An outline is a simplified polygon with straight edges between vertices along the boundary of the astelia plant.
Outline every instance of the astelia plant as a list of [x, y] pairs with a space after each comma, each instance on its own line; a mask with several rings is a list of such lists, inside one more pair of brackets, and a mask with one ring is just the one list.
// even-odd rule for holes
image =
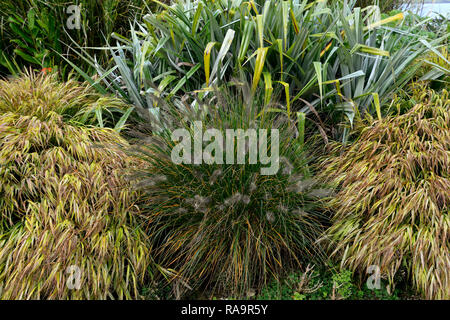
[[251, 86], [253, 91], [260, 87], [264, 88], [268, 100], [275, 90], [285, 93], [285, 98], [292, 104], [301, 97], [310, 98], [318, 92], [317, 75], [312, 65], [314, 61], [318, 61], [328, 52], [322, 51], [333, 36], [337, 17], [325, 1], [249, 1], [221, 1], [177, 1], [173, 5], [159, 4], [164, 9], [158, 13], [150, 13], [145, 16], [142, 23], [135, 23], [129, 39], [116, 34], [117, 45], [109, 47], [115, 64], [109, 69], [103, 69], [91, 58], [84, 55], [97, 69], [102, 81], [89, 80], [97, 85], [101, 82], [108, 88], [123, 96], [126, 100], [141, 108], [154, 110], [158, 103], [152, 97], [170, 98], [174, 96], [181, 96], [194, 90], [202, 90], [206, 92], [213, 86], [221, 85], [234, 77], [245, 79]]
[[[142, 115], [149, 112], [158, 114], [158, 101], [152, 97], [170, 98], [175, 96], [189, 98], [186, 93], [197, 90], [207, 95], [212, 86], [220, 85], [235, 77], [245, 79], [251, 86], [254, 93], [258, 87], [264, 89], [268, 101], [274, 92], [283, 92], [283, 99], [291, 108], [309, 114], [317, 110], [335, 122], [341, 122], [346, 114], [350, 124], [357, 113], [376, 112], [381, 118], [381, 106], [415, 74], [417, 57], [439, 44], [443, 38], [436, 39], [431, 43], [402, 29], [387, 25], [392, 22], [400, 24], [404, 16], [400, 14], [381, 20], [378, 7], [354, 8], [354, 1], [230, 1], [220, 0], [216, 1], [177, 1], [171, 5], [157, 2], [163, 10], [157, 13], [151, 12], [144, 17], [143, 22], [135, 22], [131, 31], [131, 39], [115, 34], [116, 44], [107, 48], [113, 57], [111, 68], [103, 68], [79, 48], [79, 53], [97, 69], [101, 78], [94, 80], [79, 70], [96, 87], [104, 86], [135, 105]], [[338, 131], [339, 138], [346, 139], [347, 131]]]

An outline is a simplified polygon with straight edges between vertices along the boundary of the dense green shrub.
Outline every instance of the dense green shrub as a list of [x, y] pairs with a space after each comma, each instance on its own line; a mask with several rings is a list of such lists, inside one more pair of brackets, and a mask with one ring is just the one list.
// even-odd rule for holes
[[[86, 88], [76, 88], [72, 83], [59, 85], [45, 79], [25, 77], [17, 80], [0, 82], [0, 93], [0, 299], [79, 299], [138, 298], [140, 287], [145, 280], [150, 262], [150, 248], [146, 236], [137, 226], [138, 209], [136, 205], [137, 193], [131, 190], [123, 174], [132, 165], [136, 165], [136, 161], [126, 156], [118, 147], [127, 144], [114, 130], [81, 126], [64, 118], [68, 110], [73, 111], [84, 107], [87, 100], [94, 103], [93, 95], [83, 100], [81, 96]], [[80, 270], [80, 290], [70, 290], [66, 283], [77, 284], [74, 277]]]
[[315, 268], [309, 267], [303, 272], [295, 272], [280, 281], [275, 281], [263, 288], [256, 297], [256, 299], [269, 300], [342, 300], [346, 299], [351, 300], [399, 300], [399, 292], [396, 291], [391, 294], [389, 294], [384, 284], [378, 289], [371, 290], [364, 286], [360, 287], [352, 272], [348, 270], [337, 271], [335, 268], [328, 266], [328, 268], [321, 268], [315, 271]]
[[450, 242], [449, 190], [450, 146], [450, 100], [447, 90], [439, 94], [428, 91], [420, 91], [419, 96], [415, 97], [416, 105], [405, 114], [388, 117], [362, 130], [361, 134], [355, 143], [344, 150], [337, 146], [336, 155], [324, 161], [323, 177], [328, 181], [334, 182], [338, 187], [338, 194], [329, 204], [335, 214], [332, 227], [327, 231], [327, 236], [334, 249], [334, 255], [342, 260], [342, 265], [356, 271], [364, 273], [370, 265], [378, 265], [385, 276], [392, 282], [399, 269], [405, 269], [413, 286], [427, 298], [449, 299], [450, 293], [450, 262], [449, 258]]
[[[372, 5], [379, 5], [381, 10], [381, 12], [385, 12], [396, 9], [402, 9], [406, 7], [410, 7], [408, 8], [415, 9], [420, 8], [424, 1], [425, 0], [357, 0], [356, 3], [357, 6], [364, 7]], [[415, 8], [411, 8], [411, 5], [416, 7]]]
[[[78, 0], [74, 1], [56, 0], [49, 1], [35, 0], [3, 0], [0, 4], [0, 47], [2, 51], [0, 55], [0, 65], [5, 69], [0, 71], [14, 74], [23, 71], [23, 66], [30, 66], [42, 68], [50, 67], [54, 69], [60, 68], [61, 73], [65, 74], [72, 68], [66, 64], [60, 55], [63, 55], [77, 65], [87, 71], [88, 66], [83, 60], [79, 58], [69, 49], [77, 45], [86, 48], [100, 47], [110, 42], [112, 31], [125, 32], [129, 27], [129, 20], [139, 16], [151, 1], [147, 0], [128, 0], [124, 1], [116, 0]], [[68, 10], [70, 5], [80, 5], [80, 29], [68, 29], [67, 22], [73, 13]], [[104, 63], [107, 57], [101, 52], [96, 54], [99, 62]], [[94, 52], [87, 48], [88, 52]]]
[[[148, 165], [145, 169], [136, 172], [137, 186], [146, 196], [142, 211], [147, 220], [148, 235], [157, 248], [159, 264], [177, 271], [176, 280], [180, 288], [202, 288], [210, 292], [227, 292], [242, 296], [249, 288], [259, 287], [271, 278], [278, 277], [312, 259], [320, 261], [323, 257], [320, 249], [314, 243], [321, 232], [325, 219], [318, 209], [315, 199], [328, 191], [317, 187], [308, 167], [300, 136], [296, 140], [294, 123], [289, 121], [284, 113], [269, 113], [268, 106], [262, 110], [263, 98], [253, 99], [249, 88], [245, 87], [233, 90], [217, 89], [198, 103], [199, 107], [196, 111], [186, 104], [165, 105], [163, 119], [171, 118], [173, 123], [162, 126], [171, 129], [162, 131], [147, 141], [139, 142], [135, 151]], [[250, 164], [247, 153], [244, 164], [206, 164], [177, 164], [170, 158], [174, 145], [170, 131], [177, 128], [185, 128], [193, 139], [192, 123], [200, 121], [204, 129], [214, 128], [225, 134], [225, 129], [260, 129], [279, 129], [279, 171], [274, 175], [263, 175], [260, 170], [269, 166], [262, 163]], [[269, 138], [268, 148], [274, 151], [275, 145]], [[237, 148], [236, 143], [232, 149], [236, 162]]]

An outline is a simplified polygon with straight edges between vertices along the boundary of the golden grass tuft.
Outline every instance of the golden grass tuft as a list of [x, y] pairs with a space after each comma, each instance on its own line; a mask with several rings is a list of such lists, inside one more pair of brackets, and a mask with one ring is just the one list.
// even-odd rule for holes
[[119, 99], [114, 97], [104, 96], [97, 92], [90, 86], [86, 84], [82, 84], [72, 79], [63, 82], [59, 82], [56, 74], [38, 74], [28, 71], [23, 76], [7, 80], [0, 80], [0, 114], [11, 112], [22, 115], [33, 116], [44, 121], [53, 111], [62, 116], [66, 122], [97, 125], [100, 117], [106, 127], [112, 121], [111, 116], [115, 110], [120, 111], [127, 109], [129, 107]]
[[[68, 95], [64, 95], [66, 83], [57, 93], [54, 86], [46, 87], [46, 79], [39, 80], [35, 95], [30, 95], [29, 86], [32, 80], [24, 78], [0, 84], [0, 299], [110, 299], [139, 298], [139, 289], [145, 278], [150, 259], [150, 249], [146, 235], [137, 227], [136, 218], [139, 210], [135, 204], [136, 193], [131, 190], [123, 174], [134, 161], [118, 147], [127, 143], [113, 130], [75, 126], [63, 121], [60, 111], [68, 106], [77, 106], [77, 87], [70, 88]], [[80, 290], [71, 290], [67, 283], [77, 284], [71, 277], [75, 275], [71, 265], [80, 270]], [[20, 106], [17, 110], [7, 109], [8, 101], [13, 101], [10, 105]], [[16, 90], [15, 96], [8, 85]]]
[[450, 218], [449, 214], [450, 190], [449, 170], [450, 166], [450, 101], [448, 91], [444, 90], [440, 95], [431, 91], [423, 92], [418, 104], [405, 114], [384, 119], [363, 130], [357, 142], [342, 152], [341, 147], [337, 146], [335, 151], [343, 153], [323, 162], [325, 169], [322, 176], [339, 186], [339, 193], [330, 203], [331, 209], [335, 211], [332, 227], [328, 230], [327, 235], [334, 248], [333, 254], [342, 258], [342, 265], [365, 274], [369, 265], [378, 265], [385, 276], [393, 283], [395, 275], [400, 268], [406, 268], [413, 285], [428, 299], [450, 299]]

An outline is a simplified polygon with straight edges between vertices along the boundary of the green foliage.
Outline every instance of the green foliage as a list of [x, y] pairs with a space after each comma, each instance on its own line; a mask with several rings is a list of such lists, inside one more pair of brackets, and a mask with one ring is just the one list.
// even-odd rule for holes
[[392, 22], [385, 25], [388, 27], [398, 27], [399, 29], [407, 32], [410, 31], [414, 34], [417, 34], [421, 36], [429, 39], [433, 39], [439, 36], [437, 31], [429, 25], [435, 20], [433, 18], [427, 17], [423, 17], [412, 12], [405, 12], [401, 10], [391, 10], [393, 11], [385, 12], [381, 13], [382, 20], [399, 14], [403, 12], [405, 17], [403, 24], [399, 25], [398, 21]]
[[[5, 68], [4, 73], [18, 74], [23, 70], [23, 66], [31, 66], [41, 68], [51, 67], [55, 69], [60, 68], [60, 72], [66, 77], [71, 69], [64, 61], [61, 55], [69, 59], [78, 66], [87, 71], [89, 65], [75, 55], [70, 48], [76, 44], [85, 48], [101, 47], [109, 41], [113, 31], [123, 32], [127, 31], [129, 18], [137, 16], [147, 7], [148, 0], [106, 0], [102, 1], [94, 0], [79, 0], [71, 2], [63, 0], [54, 0], [50, 3], [40, 0], [5, 0], [0, 3], [0, 19], [1, 35], [0, 46], [2, 50], [0, 57], [0, 65]], [[67, 22], [73, 13], [67, 11], [70, 5], [80, 5], [80, 29], [67, 29]], [[108, 57], [103, 53], [97, 56], [99, 63], [104, 63]]]
[[389, 294], [384, 283], [380, 289], [369, 289], [364, 285], [360, 287], [352, 272], [348, 270], [337, 271], [332, 267], [325, 269], [316, 270], [308, 267], [305, 272], [296, 272], [291, 274], [281, 281], [275, 281], [263, 288], [256, 298], [263, 300], [343, 300], [343, 299], [358, 300], [368, 299], [373, 300], [397, 300], [399, 292], [395, 291], [393, 294]]
[[[404, 28], [387, 27], [387, 23], [396, 22], [403, 26], [402, 14], [381, 21], [379, 8], [373, 7], [352, 9], [354, 1], [315, 2], [265, 1], [177, 1], [171, 6], [160, 4], [163, 9], [160, 13], [150, 13], [145, 16], [143, 24], [136, 23], [131, 32], [131, 39], [116, 34], [117, 45], [109, 47], [114, 62], [109, 69], [97, 65], [94, 58], [80, 52], [97, 70], [107, 88], [135, 105], [143, 115], [147, 110], [158, 113], [158, 102], [153, 97], [169, 99], [174, 96], [182, 96], [194, 90], [208, 91], [210, 86], [221, 85], [236, 77], [251, 84], [253, 92], [258, 88], [264, 88], [267, 101], [275, 93], [282, 92], [284, 101], [293, 110], [316, 116], [318, 110], [335, 124], [346, 120], [350, 124], [359, 113], [379, 113], [380, 106], [389, 101], [394, 93], [412, 79], [420, 65], [415, 64], [417, 58], [440, 45], [444, 36], [432, 40], [423, 39], [413, 32], [417, 25]], [[345, 141], [348, 131], [335, 131]], [[93, 78], [87, 77], [90, 82], [94, 82]]]
[[411, 5], [415, 6], [416, 9], [421, 7], [422, 3], [423, 5], [424, 0], [357, 0], [355, 5], [362, 7], [366, 7], [374, 4], [379, 6], [381, 10], [381, 12], [385, 12], [397, 9], [397, 10], [406, 7], [410, 7]]
[[418, 90], [419, 95], [415, 99], [417, 104], [405, 114], [387, 117], [362, 130], [356, 142], [343, 150], [337, 145], [335, 149], [335, 156], [325, 159], [321, 166], [324, 179], [335, 183], [338, 188], [338, 195], [329, 202], [330, 208], [334, 213], [333, 224], [326, 234], [331, 243], [334, 257], [341, 259], [342, 266], [363, 273], [372, 265], [378, 265], [383, 273], [394, 285], [394, 277], [401, 267], [406, 268], [410, 282], [427, 299], [449, 299], [450, 282], [449, 267], [450, 221], [448, 204], [450, 200], [449, 167], [450, 130], [449, 112], [450, 102], [448, 91], [444, 90], [440, 93]]
[[[379, 13], [377, 9], [372, 7], [362, 9], [356, 8], [351, 12], [344, 5], [344, 10], [338, 13], [341, 17], [341, 32], [337, 33], [339, 46], [335, 47], [338, 59], [324, 65], [321, 69], [328, 70], [328, 79], [349, 79], [345, 81], [330, 81], [333, 85], [326, 85], [323, 90], [323, 96], [330, 98], [328, 99], [321, 98], [325, 110], [332, 116], [340, 116], [345, 115], [351, 126], [354, 119], [367, 113], [374, 114], [381, 120], [381, 106], [390, 103], [395, 93], [401, 89], [414, 78], [420, 66], [419, 59], [429, 51], [436, 50], [448, 36], [443, 36], [434, 40], [423, 38], [413, 32], [420, 26], [408, 26], [404, 20], [404, 14], [400, 13], [382, 20], [378, 18]], [[341, 139], [345, 144], [347, 137], [348, 130], [346, 127], [343, 132], [339, 132], [332, 138]], [[400, 24], [399, 28], [385, 26], [393, 22]], [[401, 29], [402, 25], [407, 31]]]
[[430, 86], [433, 86], [433, 89], [446, 88], [450, 88], [450, 53], [449, 55], [450, 41], [448, 45], [442, 47], [438, 50], [431, 51], [425, 58], [424, 56], [425, 65], [419, 70], [418, 74], [419, 80], [432, 80]]
[[[237, 84], [238, 88], [215, 89], [208, 97], [198, 101], [198, 109], [192, 109], [188, 104], [160, 105], [165, 110], [160, 119], [172, 119], [160, 127], [168, 128], [142, 142], [138, 142], [134, 152], [148, 165], [136, 171], [137, 187], [147, 196], [143, 198], [142, 213], [147, 219], [147, 230], [152, 243], [156, 243], [157, 263], [177, 272], [174, 276], [174, 284], [181, 295], [188, 289], [206, 288], [213, 293], [226, 292], [242, 297], [253, 286], [259, 287], [272, 277], [277, 277], [310, 260], [322, 260], [321, 249], [314, 244], [326, 219], [317, 209], [317, 198], [327, 190], [317, 188], [309, 170], [304, 152], [294, 137], [294, 123], [288, 121], [285, 113], [270, 113], [271, 104], [261, 111], [263, 95], [257, 95], [258, 99], [253, 99], [250, 88]], [[280, 170], [274, 175], [262, 175], [260, 169], [269, 166], [259, 163], [250, 165], [246, 156], [245, 164], [175, 164], [171, 158], [171, 151], [175, 144], [170, 137], [170, 129], [185, 128], [193, 139], [192, 123], [199, 120], [204, 128], [214, 128], [225, 134], [225, 129], [279, 129], [279, 140]], [[235, 143], [234, 156], [236, 161], [237, 148]], [[268, 147], [274, 146], [269, 137]]]
[[[137, 220], [138, 210], [136, 206], [137, 193], [132, 191], [124, 177], [124, 172], [136, 164], [136, 160], [127, 157], [118, 147], [127, 143], [112, 129], [88, 128], [75, 125], [70, 121], [63, 121], [68, 109], [82, 107], [75, 92], [83, 92], [84, 88], [77, 90], [71, 85], [52, 86], [44, 79], [23, 78], [10, 83], [3, 81], [0, 86], [0, 282], [0, 299], [109, 299], [140, 298], [139, 290], [152, 269], [150, 253], [151, 249], [144, 232], [138, 228]], [[80, 290], [71, 290], [67, 283], [72, 283], [70, 276], [76, 276], [76, 270], [70, 268], [80, 268]], [[14, 88], [15, 96], [9, 96], [8, 84]]]
[[[31, 73], [16, 79], [0, 80], [0, 299], [81, 299], [136, 298], [161, 299], [222, 294], [248, 298], [269, 299], [317, 300], [322, 299], [398, 299], [398, 290], [388, 294], [395, 285], [405, 280], [426, 298], [449, 299], [449, 149], [449, 22], [390, 10], [404, 1], [380, 1], [381, 10], [370, 1], [179, 0], [172, 3], [142, 0], [77, 1], [82, 7], [81, 30], [65, 30], [67, 1], [7, 0], [0, 2], [0, 72], [16, 74], [26, 65], [43, 69], [40, 76]], [[278, 129], [280, 133], [280, 169], [274, 176], [261, 175], [262, 164], [231, 164], [175, 164], [171, 158], [173, 129], [184, 128], [194, 141], [194, 121], [205, 129]], [[309, 138], [318, 126], [323, 140], [330, 136], [344, 143], [335, 145], [327, 159], [315, 164], [323, 179], [315, 178]], [[370, 265], [379, 265], [384, 277], [382, 290], [370, 290], [360, 281]], [[69, 290], [66, 283], [69, 266], [81, 268], [81, 290]], [[331, 255], [342, 262], [340, 267], [324, 267], [323, 242], [329, 245]], [[317, 242], [330, 222], [321, 198], [335, 217], [322, 242]], [[80, 85], [69, 74], [74, 69], [90, 83]], [[138, 136], [131, 146], [117, 133], [125, 128], [128, 137]], [[125, 125], [137, 111], [136, 133]], [[172, 282], [169, 286], [152, 275], [155, 269]], [[434, 88], [445, 88], [440, 94], [424, 90], [423, 81]], [[361, 118], [373, 121], [360, 131]], [[309, 267], [310, 261], [321, 266], [318, 272]], [[336, 186], [337, 196], [323, 184]], [[353, 145], [347, 146], [348, 139], [357, 137]], [[68, 81], [57, 82], [58, 74]], [[131, 183], [125, 173], [133, 172]]]
[[56, 65], [54, 50], [57, 52], [62, 52], [60, 40], [62, 30], [56, 27], [54, 19], [48, 13], [47, 9], [43, 10], [42, 14], [38, 16], [34, 8], [31, 8], [25, 17], [22, 17], [14, 11], [8, 18], [8, 25], [11, 35], [10, 44], [16, 48], [12, 50], [15, 58], [10, 59], [8, 50], [2, 52], [0, 61], [3, 66], [8, 68], [10, 72], [15, 73], [20, 71], [20, 67], [16, 60], [17, 57], [28, 64], [40, 66], [42, 68], [48, 68]]
[[[170, 7], [161, 3], [162, 12], [145, 15], [143, 24], [136, 23], [135, 29], [131, 31], [131, 40], [115, 34], [119, 46], [109, 47], [115, 62], [110, 69], [97, 68], [99, 74], [105, 76], [105, 84], [136, 106], [151, 110], [157, 104], [151, 96], [170, 97], [225, 83], [235, 77], [247, 80], [255, 88], [263, 82], [270, 99], [272, 84], [276, 86], [275, 90], [282, 91], [287, 85], [288, 93], [295, 92], [299, 93], [297, 98], [312, 95], [318, 88], [313, 88], [316, 75], [315, 70], [311, 68], [312, 62], [320, 60], [321, 52], [331, 37], [328, 31], [333, 32], [334, 19], [325, 2], [315, 2], [308, 5], [304, 2], [293, 5], [286, 1], [258, 1], [254, 2], [222, 0], [218, 1], [178, 1]], [[91, 64], [95, 67], [95, 60], [91, 58]]]

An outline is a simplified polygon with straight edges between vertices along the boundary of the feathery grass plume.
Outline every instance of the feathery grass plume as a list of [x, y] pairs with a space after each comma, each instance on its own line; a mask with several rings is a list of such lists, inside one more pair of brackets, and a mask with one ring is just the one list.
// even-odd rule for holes
[[9, 80], [0, 80], [0, 113], [12, 112], [17, 114], [35, 117], [44, 121], [50, 112], [55, 112], [63, 117], [66, 122], [69, 121], [73, 124], [86, 125], [94, 125], [102, 127], [112, 127], [119, 131], [123, 128], [133, 108], [125, 104], [122, 100], [112, 97], [102, 95], [87, 84], [81, 84], [73, 79], [70, 79], [65, 82], [58, 82], [56, 74], [40, 75], [30, 71], [26, 71], [23, 76], [14, 78]]
[[322, 175], [326, 180], [334, 182], [338, 188], [338, 195], [329, 202], [331, 210], [335, 211], [332, 227], [325, 234], [332, 246], [334, 256], [340, 258], [342, 266], [351, 268], [365, 274], [369, 266], [376, 265], [380, 267], [383, 274], [394, 284], [394, 277], [400, 269], [405, 268], [411, 282], [427, 299], [450, 299], [450, 217], [449, 213], [450, 193], [449, 169], [450, 165], [450, 101], [448, 91], [444, 90], [439, 94], [432, 91], [423, 92], [417, 104], [406, 114], [385, 118], [362, 130], [360, 137], [352, 146], [345, 150], [337, 145], [335, 157], [325, 160], [323, 164], [325, 168]]
[[0, 86], [0, 299], [109, 299], [138, 298], [140, 286], [149, 274], [146, 269], [150, 266], [150, 247], [145, 234], [138, 228], [137, 219], [136, 192], [131, 190], [122, 173], [138, 160], [126, 156], [118, 147], [127, 143], [112, 129], [77, 127], [63, 120], [67, 110], [78, 109], [85, 101], [79, 97], [84, 88], [77, 88], [72, 84], [51, 85], [46, 78], [40, 80], [24, 78], [10, 82], [3, 81]]
[[[260, 175], [260, 169], [269, 166], [259, 163], [250, 165], [248, 153], [244, 164], [226, 164], [224, 155], [224, 164], [175, 164], [170, 157], [174, 143], [171, 137], [171, 129], [159, 133], [160, 139], [166, 143], [165, 149], [155, 144], [148, 144], [140, 148], [138, 154], [148, 164], [147, 168], [136, 173], [138, 180], [153, 180], [155, 176], [164, 175], [167, 180], [149, 185], [141, 191], [147, 195], [143, 212], [147, 219], [148, 233], [158, 251], [157, 262], [178, 271], [178, 277], [194, 289], [202, 288], [208, 292], [228, 292], [242, 296], [250, 288], [256, 288], [264, 284], [266, 280], [281, 276], [293, 268], [299, 268], [304, 261], [321, 260], [321, 251], [314, 243], [322, 230], [324, 218], [307, 192], [289, 191], [291, 180], [289, 174], [309, 178], [310, 174], [305, 153], [295, 139], [293, 126], [284, 113], [267, 112], [274, 109], [268, 107], [262, 112], [263, 94], [251, 95], [249, 87], [238, 83], [236, 87], [215, 89], [206, 98], [198, 100], [198, 109], [196, 113], [187, 105], [177, 104], [166, 109], [172, 109], [173, 129], [184, 128], [190, 132], [190, 138], [195, 137], [191, 126], [194, 121], [201, 121], [204, 129], [215, 128], [225, 136], [225, 129], [269, 129], [279, 129], [279, 155], [289, 162], [289, 171], [283, 171], [283, 163], [275, 175]], [[269, 154], [273, 145], [268, 138]], [[300, 207], [304, 215], [297, 214]], [[236, 160], [236, 143], [233, 152]], [[203, 141], [203, 147], [210, 145]]]

